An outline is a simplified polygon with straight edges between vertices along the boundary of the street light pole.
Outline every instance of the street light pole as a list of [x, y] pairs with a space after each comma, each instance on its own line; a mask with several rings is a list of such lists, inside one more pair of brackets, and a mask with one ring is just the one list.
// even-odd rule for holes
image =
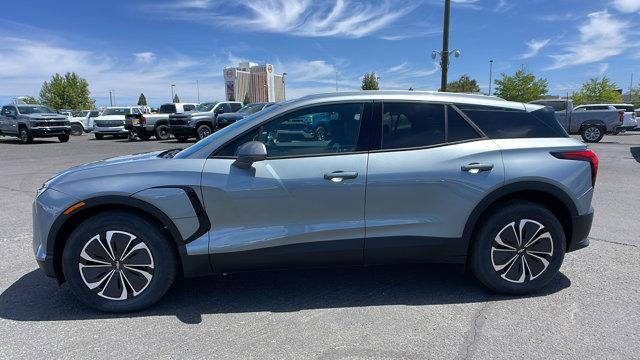
[[336, 70], [335, 75], [335, 80], [336, 88], [336, 92], [338, 92], [338, 73]]
[[196, 80], [197, 94], [197, 102], [200, 103], [200, 97], [199, 88], [199, 84], [198, 80]]
[[494, 60], [492, 59], [488, 62], [490, 62], [490, 66], [489, 81], [489, 86], [488, 95], [491, 96], [492, 80], [492, 68]]
[[441, 91], [444, 92], [447, 90], [447, 81], [449, 58], [449, 30], [450, 10], [451, 0], [445, 0], [444, 12], [443, 29], [443, 43], [441, 55]]
[[109, 90], [110, 106], [113, 106], [113, 101], [112, 90]]
[[285, 78], [287, 74], [286, 72], [283, 72], [282, 76], [283, 94], [283, 100], [286, 100], [286, 85]]

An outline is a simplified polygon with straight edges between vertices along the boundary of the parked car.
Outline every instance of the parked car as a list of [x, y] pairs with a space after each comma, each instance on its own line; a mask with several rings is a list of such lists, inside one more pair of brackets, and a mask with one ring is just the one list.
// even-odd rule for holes
[[227, 126], [237, 121], [242, 119], [247, 116], [253, 114], [266, 108], [274, 104], [273, 102], [261, 102], [257, 103], [253, 103], [242, 106], [238, 111], [221, 114], [217, 117], [214, 130], [218, 130]]
[[220, 114], [238, 111], [242, 106], [242, 102], [236, 102], [227, 101], [223, 102], [214, 102], [201, 104], [192, 112], [177, 113], [169, 116], [169, 132], [180, 142], [186, 142], [189, 138], [194, 137], [198, 140], [205, 138], [214, 132], [216, 119]]
[[168, 121], [170, 114], [194, 111], [198, 104], [192, 103], [168, 103], [160, 106], [158, 113], [154, 114], [132, 114], [128, 117], [125, 128], [132, 131], [134, 135], [143, 140], [148, 140], [153, 134], [159, 140], [166, 140], [170, 138], [169, 127]]
[[84, 133], [88, 133], [92, 131], [93, 127], [93, 122], [100, 114], [100, 110], [82, 110], [73, 116], [69, 118], [71, 129], [71, 135], [76, 136], [82, 135]]
[[69, 121], [66, 116], [55, 113], [54, 111], [43, 105], [14, 105], [12, 104], [3, 106], [0, 115], [0, 135], [5, 136], [14, 136], [19, 138], [22, 143], [31, 143], [34, 138], [57, 137], [61, 143], [69, 141], [70, 127]]
[[617, 111], [623, 114], [623, 123], [614, 134], [618, 132], [625, 132], [623, 131], [634, 129], [637, 125], [634, 108], [632, 104], [589, 104], [575, 107], [573, 111], [597, 111], [606, 110]]
[[140, 109], [136, 107], [107, 107], [100, 115], [94, 119], [94, 127], [93, 131], [96, 140], [102, 140], [106, 134], [115, 137], [119, 137], [121, 138], [130, 136], [129, 130], [124, 128], [126, 115], [133, 114], [141, 115]]
[[605, 134], [616, 134], [624, 128], [624, 112], [614, 109], [607, 108], [597, 109], [578, 109], [574, 110], [572, 101], [563, 99], [546, 99], [529, 102], [533, 104], [546, 106], [552, 108], [555, 112], [557, 120], [566, 131], [571, 134], [580, 134], [582, 138], [585, 142], [599, 142]]
[[[159, 151], [101, 161], [63, 171], [42, 185], [34, 204], [33, 250], [38, 263], [47, 275], [68, 282], [70, 290], [85, 304], [103, 311], [131, 311], [146, 308], [161, 298], [178, 275], [192, 276], [286, 267], [432, 262], [465, 263], [485, 286], [500, 293], [525, 294], [541, 289], [556, 276], [566, 253], [588, 246], [593, 213], [591, 204], [599, 159], [583, 143], [568, 136], [547, 107], [496, 100], [483, 96], [445, 93], [376, 91], [314, 95], [275, 105], [235, 123], [184, 150]], [[275, 134], [288, 128], [290, 120], [324, 112], [331, 120], [326, 138], [276, 140]]]

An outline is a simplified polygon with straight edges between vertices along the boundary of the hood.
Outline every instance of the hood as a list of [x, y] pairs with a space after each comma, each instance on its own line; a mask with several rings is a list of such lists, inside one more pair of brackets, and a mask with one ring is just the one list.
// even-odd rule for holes
[[238, 120], [242, 119], [248, 115], [249, 114], [245, 113], [236, 112], [234, 113], [226, 113], [218, 115], [218, 119], [223, 120]]
[[38, 113], [34, 114], [29, 114], [23, 115], [32, 120], [66, 120], [69, 118], [66, 116], [54, 113]]
[[146, 153], [127, 155], [97, 161], [73, 167], [60, 172], [55, 175], [45, 183], [45, 187], [54, 187], [58, 183], [66, 176], [81, 171], [102, 168], [126, 163], [130, 163], [161, 159], [158, 155], [159, 155], [165, 151], [155, 151]]
[[104, 120], [125, 120], [125, 116], [123, 115], [107, 115], [103, 116], [99, 116], [95, 118], [95, 121]]

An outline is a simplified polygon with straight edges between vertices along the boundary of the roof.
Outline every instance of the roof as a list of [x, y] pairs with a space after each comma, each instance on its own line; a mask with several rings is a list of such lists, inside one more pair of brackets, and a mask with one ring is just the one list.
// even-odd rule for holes
[[524, 106], [523, 103], [507, 101], [498, 97], [479, 94], [451, 93], [447, 92], [419, 91], [405, 91], [381, 90], [372, 91], [363, 91], [337, 92], [308, 95], [292, 101], [287, 101], [282, 104], [297, 104], [301, 102], [306, 102], [310, 103], [332, 101], [357, 100], [414, 100], [453, 103], [460, 103], [491, 106], [497, 106], [505, 108], [510, 108], [522, 110]]

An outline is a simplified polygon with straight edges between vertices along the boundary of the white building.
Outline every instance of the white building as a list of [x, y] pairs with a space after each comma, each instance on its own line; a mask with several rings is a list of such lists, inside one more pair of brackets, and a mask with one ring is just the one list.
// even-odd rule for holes
[[225, 92], [227, 100], [235, 99], [237, 101], [244, 101], [245, 95], [249, 95], [250, 102], [274, 102], [283, 101], [285, 96], [284, 89], [284, 80], [282, 74], [276, 74], [272, 64], [259, 65], [251, 62], [242, 62], [236, 67], [226, 67], [223, 71], [225, 86]]

